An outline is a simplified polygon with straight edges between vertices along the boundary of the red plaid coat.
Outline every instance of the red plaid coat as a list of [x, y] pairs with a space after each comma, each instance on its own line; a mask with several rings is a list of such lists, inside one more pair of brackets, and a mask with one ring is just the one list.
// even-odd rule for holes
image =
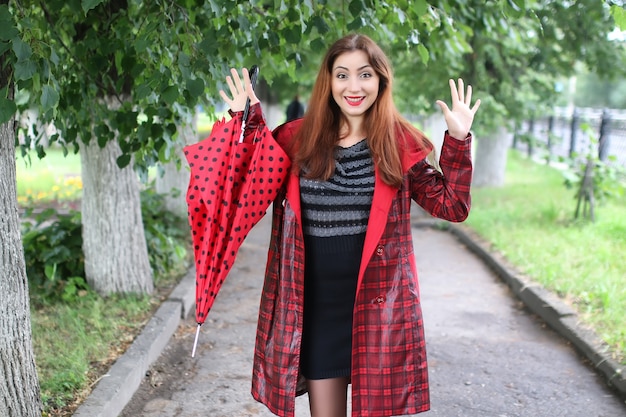
[[[417, 273], [411, 233], [410, 210], [412, 199], [434, 216], [455, 222], [463, 221], [469, 213], [472, 170], [469, 139], [461, 141], [446, 135], [440, 157], [441, 174], [425, 161], [426, 153], [400, 138], [404, 148], [402, 163], [405, 174], [400, 190], [384, 184], [376, 170], [374, 194], [361, 263], [354, 309], [352, 361], [352, 417], [384, 417], [419, 413], [430, 409], [425, 344]], [[304, 393], [304, 381], [299, 372], [299, 360], [303, 315], [304, 247], [298, 175], [288, 173], [284, 187], [273, 205], [272, 232], [260, 307], [253, 368], [252, 395], [278, 416], [294, 417], [296, 396]], [[283, 148], [291, 139], [301, 122], [295, 121], [277, 128], [272, 134]]]

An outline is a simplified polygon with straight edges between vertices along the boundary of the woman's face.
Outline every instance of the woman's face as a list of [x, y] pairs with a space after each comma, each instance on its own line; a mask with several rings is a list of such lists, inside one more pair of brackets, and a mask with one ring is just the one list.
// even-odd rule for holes
[[375, 101], [378, 95], [379, 85], [379, 77], [370, 64], [366, 53], [360, 50], [356, 50], [349, 52], [343, 53], [336, 58], [332, 68], [332, 83], [331, 88], [333, 98], [343, 113], [348, 118], [362, 118], [365, 113], [372, 105]]

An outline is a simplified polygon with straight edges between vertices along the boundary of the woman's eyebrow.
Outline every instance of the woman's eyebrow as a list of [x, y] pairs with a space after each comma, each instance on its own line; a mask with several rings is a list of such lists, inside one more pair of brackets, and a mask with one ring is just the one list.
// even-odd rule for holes
[[[357, 68], [357, 71], [360, 71], [366, 68], [371, 67], [370, 63], [365, 65], [359, 68]], [[342, 66], [337, 66], [333, 69], [337, 70], [338, 69], [342, 69], [347, 71], [350, 70], [346, 67]]]

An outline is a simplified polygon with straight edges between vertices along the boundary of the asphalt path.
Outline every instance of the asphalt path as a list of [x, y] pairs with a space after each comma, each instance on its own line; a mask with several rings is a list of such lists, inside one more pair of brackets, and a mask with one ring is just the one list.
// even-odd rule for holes
[[[451, 233], [427, 227], [414, 227], [413, 234], [419, 275], [427, 344], [431, 390], [431, 411], [419, 415], [431, 417], [626, 417], [626, 405], [566, 340], [550, 329], [538, 318], [529, 312], [493, 272]], [[273, 416], [263, 405], [254, 401], [250, 394], [252, 362], [258, 308], [267, 254], [270, 220], [268, 215], [251, 232], [241, 249], [234, 267], [203, 326], [195, 359], [191, 354], [196, 325], [193, 316], [183, 321], [157, 361], [152, 366], [131, 400], [120, 415], [124, 417], [228, 417]], [[309, 417], [307, 395], [296, 399], [296, 417]]]

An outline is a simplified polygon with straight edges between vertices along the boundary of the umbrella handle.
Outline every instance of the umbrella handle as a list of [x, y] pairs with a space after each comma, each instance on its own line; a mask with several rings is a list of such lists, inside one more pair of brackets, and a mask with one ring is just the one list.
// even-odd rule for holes
[[[246, 124], [250, 106], [250, 98], [247, 98], [246, 103], [244, 110], [242, 119], [241, 132], [239, 140], [239, 143], [242, 143], [244, 139], [244, 132]], [[253, 89], [255, 88], [259, 73], [259, 69], [257, 65], [253, 65], [249, 71], [252, 88]]]
[[200, 331], [201, 324], [198, 324], [197, 328], [194, 342], [192, 352], [192, 358], [196, 357], [195, 356], [196, 349], [199, 335]]

